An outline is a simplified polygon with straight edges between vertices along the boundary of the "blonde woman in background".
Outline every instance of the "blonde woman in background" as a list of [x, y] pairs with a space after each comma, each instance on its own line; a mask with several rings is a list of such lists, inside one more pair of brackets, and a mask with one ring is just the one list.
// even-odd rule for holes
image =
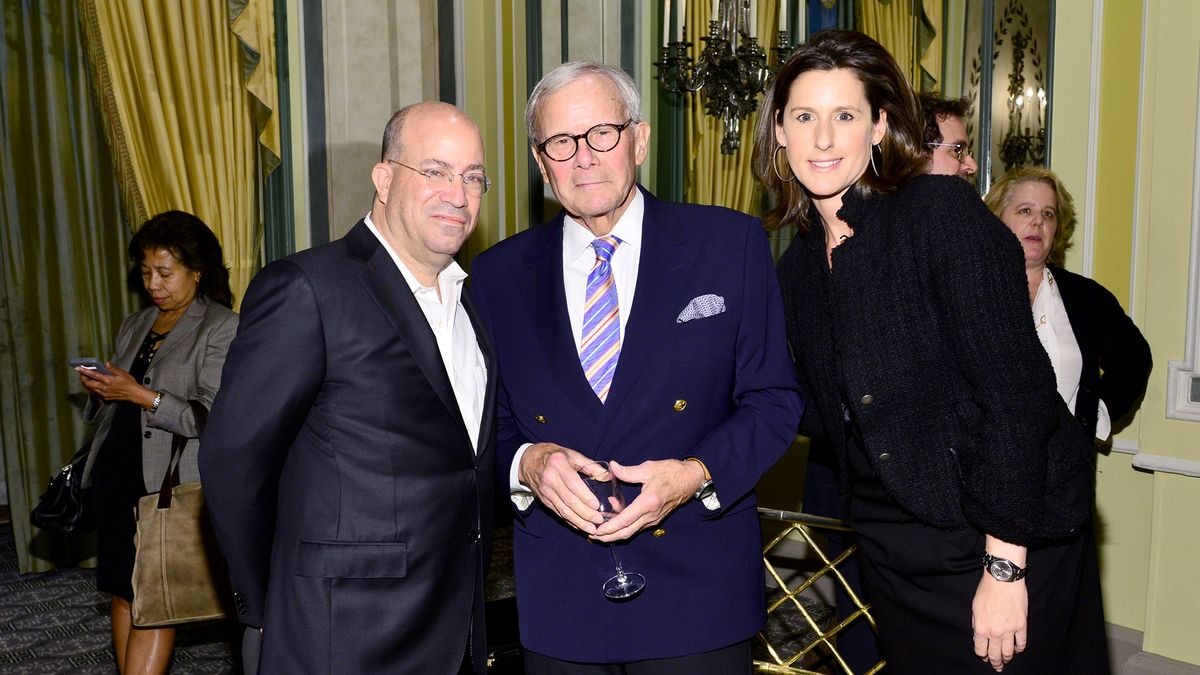
[[1009, 227], [1022, 244], [1028, 288], [1036, 332], [1054, 367], [1059, 393], [1089, 436], [1107, 441], [1115, 423], [1131, 414], [1145, 390], [1152, 365], [1149, 345], [1113, 295], [1099, 283], [1061, 268], [1076, 223], [1072, 197], [1054, 172], [1040, 167], [1021, 167], [999, 179], [984, 198], [989, 209]]

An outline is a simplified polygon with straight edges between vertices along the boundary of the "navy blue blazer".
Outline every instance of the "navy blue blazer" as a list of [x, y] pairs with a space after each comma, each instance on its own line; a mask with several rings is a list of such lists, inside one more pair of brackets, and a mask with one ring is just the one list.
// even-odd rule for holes
[[[602, 596], [601, 585], [614, 571], [608, 547], [592, 543], [539, 503], [514, 517], [516, 576], [522, 643], [529, 649], [556, 658], [592, 662], [621, 662], [698, 653], [748, 639], [764, 622], [764, 578], [754, 486], [764, 472], [780, 458], [794, 438], [803, 405], [786, 344], [782, 302], [766, 237], [759, 220], [728, 209], [661, 202], [643, 190], [645, 209], [637, 288], [608, 402], [601, 405], [583, 375], [568, 318], [562, 267], [563, 216], [498, 243], [474, 261], [472, 293], [492, 338], [499, 365], [497, 475], [505, 491], [513, 455], [523, 442], [554, 442], [597, 459], [614, 459], [627, 466], [654, 459], [700, 457], [712, 474], [722, 508], [711, 512], [695, 501], [687, 502], [651, 531], [643, 531], [616, 549], [626, 568], [646, 575], [646, 590], [630, 601], [615, 604]], [[724, 297], [724, 313], [680, 323], [676, 319], [692, 299], [709, 293]]]

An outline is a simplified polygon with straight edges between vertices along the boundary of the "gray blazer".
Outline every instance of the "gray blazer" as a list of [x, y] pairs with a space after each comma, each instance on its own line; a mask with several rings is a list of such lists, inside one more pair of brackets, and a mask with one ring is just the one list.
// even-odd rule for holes
[[[169, 463], [173, 434], [178, 433], [190, 438], [181, 459], [180, 478], [182, 482], [200, 481], [197, 460], [199, 434], [188, 400], [198, 400], [210, 408], [220, 384], [221, 375], [227, 352], [238, 326], [238, 315], [227, 308], [199, 296], [188, 308], [164, 341], [152, 361], [142, 382], [146, 387], [163, 393], [157, 414], [141, 411], [143, 476], [147, 492], [158, 491]], [[112, 363], [124, 369], [130, 369], [138, 350], [159, 312], [156, 307], [149, 307], [126, 318], [118, 333]], [[85, 464], [83, 484], [89, 487], [94, 462], [111, 426], [116, 406], [100, 403], [93, 396], [85, 411], [85, 421], [98, 426]]]

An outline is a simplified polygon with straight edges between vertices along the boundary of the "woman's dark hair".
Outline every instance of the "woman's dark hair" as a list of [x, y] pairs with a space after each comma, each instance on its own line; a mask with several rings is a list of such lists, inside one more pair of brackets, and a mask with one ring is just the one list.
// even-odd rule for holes
[[197, 216], [181, 211], [167, 211], [152, 217], [143, 224], [130, 241], [128, 251], [130, 259], [134, 265], [130, 279], [140, 278], [140, 266], [145, 257], [145, 249], [166, 248], [182, 264], [190, 270], [200, 273], [197, 294], [231, 309], [233, 304], [233, 295], [229, 285], [229, 271], [224, 262], [220, 243], [209, 227]]
[[849, 70], [863, 83], [873, 122], [878, 122], [880, 110], [886, 111], [887, 128], [874, 163], [878, 173], [870, 169], [857, 181], [857, 188], [866, 193], [894, 191], [926, 171], [928, 160], [922, 144], [924, 116], [913, 91], [895, 60], [877, 41], [859, 32], [846, 30], [826, 30], [817, 33], [796, 49], [768, 87], [759, 108], [754, 141], [753, 170], [757, 179], [777, 197], [777, 205], [764, 219], [768, 229], [776, 229], [795, 222], [800, 231], [808, 231], [811, 201], [805, 189], [795, 178], [784, 180], [779, 176], [791, 174], [790, 167], [775, 166], [776, 142], [775, 128], [782, 120], [791, 86], [798, 77], [809, 71]]

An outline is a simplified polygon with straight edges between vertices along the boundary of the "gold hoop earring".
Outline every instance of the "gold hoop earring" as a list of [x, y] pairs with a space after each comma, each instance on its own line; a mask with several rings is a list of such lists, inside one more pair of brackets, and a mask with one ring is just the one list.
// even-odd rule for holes
[[873, 144], [871, 148], [869, 156], [870, 165], [875, 175], [879, 176], [880, 175], [874, 161], [874, 155], [876, 150], [878, 149], [880, 153], [881, 161], [882, 163], [882, 151], [879, 144]]
[[[775, 174], [780, 181], [786, 183], [795, 180], [794, 172], [791, 172], [790, 165], [789, 166], [789, 173], [793, 173], [791, 177], [786, 179], [782, 176], [779, 168], [778, 157], [780, 151], [786, 151], [786, 146], [778, 145], [773, 154], [773, 161], [772, 163]], [[786, 153], [785, 155], [785, 162], [786, 160]]]

